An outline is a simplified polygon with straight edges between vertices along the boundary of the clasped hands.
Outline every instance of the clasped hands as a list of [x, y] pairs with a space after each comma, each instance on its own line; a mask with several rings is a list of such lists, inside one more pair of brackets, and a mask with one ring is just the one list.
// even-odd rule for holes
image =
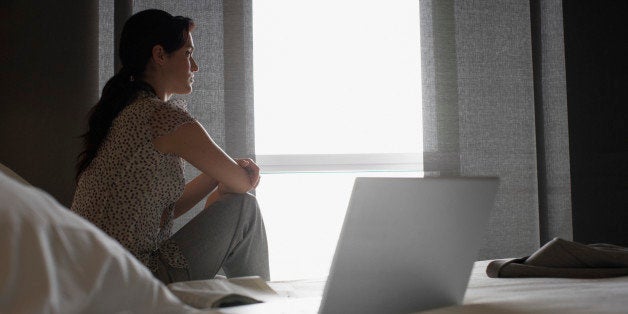
[[259, 166], [251, 159], [249, 158], [245, 158], [243, 159], [235, 159], [239, 166], [240, 166], [245, 169], [249, 177], [251, 183], [252, 189], [256, 188], [258, 186], [260, 179], [260, 170]]
[[[244, 169], [249, 177], [250, 182], [251, 186], [250, 190], [255, 189], [259, 185], [260, 179], [260, 168], [252, 159], [248, 158], [237, 158], [239, 159], [234, 159], [238, 165]], [[222, 183], [218, 183], [218, 191], [220, 194], [233, 193], [227, 189]]]

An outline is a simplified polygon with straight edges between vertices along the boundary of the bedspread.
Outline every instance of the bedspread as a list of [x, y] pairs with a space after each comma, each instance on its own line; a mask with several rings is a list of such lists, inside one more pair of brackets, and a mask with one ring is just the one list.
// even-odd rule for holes
[[[441, 314], [446, 313], [600, 313], [628, 313], [628, 276], [603, 279], [528, 278], [490, 278], [485, 274], [486, 267], [490, 261], [480, 261], [475, 263], [468, 288], [462, 305], [442, 308], [415, 313]], [[316, 305], [320, 301], [325, 282], [324, 278], [315, 280], [305, 280], [274, 282], [268, 284], [284, 297], [295, 301], [306, 300], [304, 307], [302, 302], [295, 302], [292, 313], [316, 313]], [[263, 313], [275, 313], [278, 309], [285, 310], [285, 307], [276, 307], [269, 303], [217, 310], [216, 313], [244, 313], [248, 314]]]
[[489, 278], [485, 272], [488, 261], [480, 261], [475, 264], [468, 289], [462, 306], [449, 307], [425, 312], [430, 314], [443, 313], [628, 313], [628, 276], [603, 279], [574, 279], [552, 278]]

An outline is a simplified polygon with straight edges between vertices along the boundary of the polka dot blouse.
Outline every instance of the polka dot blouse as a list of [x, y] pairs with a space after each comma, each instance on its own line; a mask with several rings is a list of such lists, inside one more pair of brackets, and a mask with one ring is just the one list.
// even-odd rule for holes
[[134, 101], [123, 110], [113, 122], [108, 134], [91, 163], [80, 176], [71, 209], [96, 225], [117, 240], [150, 269], [155, 273], [160, 257], [173, 268], [188, 268], [187, 263], [176, 244], [170, 240], [173, 218], [174, 204], [182, 195], [185, 184], [182, 159], [175, 155], [161, 153], [154, 148], [152, 139], [170, 133], [183, 124], [195, 121], [186, 110], [182, 100], [164, 102], [157, 98], [154, 94], [142, 91]]

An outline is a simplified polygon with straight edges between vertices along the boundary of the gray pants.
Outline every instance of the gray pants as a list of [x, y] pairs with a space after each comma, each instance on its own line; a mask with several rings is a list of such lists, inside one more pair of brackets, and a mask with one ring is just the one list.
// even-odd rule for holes
[[221, 198], [202, 211], [170, 238], [176, 242], [189, 264], [189, 270], [173, 268], [162, 262], [156, 275], [162, 282], [167, 283], [180, 281], [197, 280], [214, 278], [218, 271], [222, 268], [227, 277], [236, 277], [257, 275], [266, 280], [270, 280], [266, 232], [260, 210], [256, 199], [252, 194], [229, 194]]

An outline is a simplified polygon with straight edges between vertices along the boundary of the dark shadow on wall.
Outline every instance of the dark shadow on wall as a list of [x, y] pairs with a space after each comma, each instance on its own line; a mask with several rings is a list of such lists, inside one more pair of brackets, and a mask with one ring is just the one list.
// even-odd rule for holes
[[574, 241], [589, 243], [602, 242], [628, 246], [628, 24], [625, 19], [628, 8], [628, 1], [597, 0], [563, 1], [569, 125], [572, 186], [573, 221]]
[[94, 0], [80, 1], [16, 1], [2, 4], [2, 47], [3, 53], [0, 116], [0, 162], [11, 168], [34, 185], [47, 191], [63, 204], [69, 207], [74, 191], [74, 164], [80, 148], [80, 134], [84, 132], [87, 111], [98, 99], [98, 2]]

